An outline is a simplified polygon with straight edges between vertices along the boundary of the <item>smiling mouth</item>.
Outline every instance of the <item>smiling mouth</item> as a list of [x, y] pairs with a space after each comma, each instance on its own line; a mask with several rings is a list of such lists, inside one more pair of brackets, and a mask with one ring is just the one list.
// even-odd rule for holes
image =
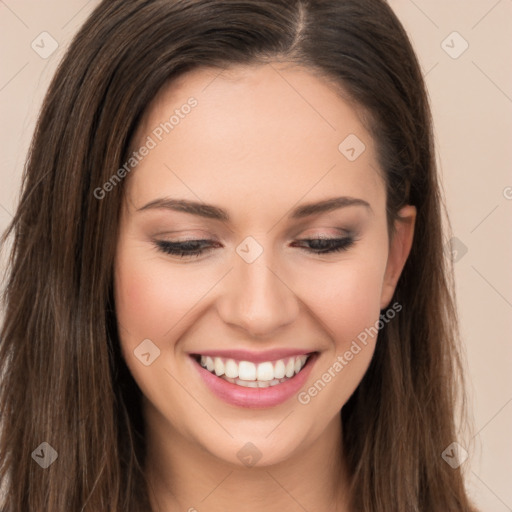
[[194, 359], [205, 369], [223, 380], [242, 387], [257, 388], [265, 388], [283, 383], [290, 380], [296, 375], [301, 372], [313, 353], [287, 357], [273, 361], [266, 361], [258, 363], [241, 360], [197, 354], [191, 354]]

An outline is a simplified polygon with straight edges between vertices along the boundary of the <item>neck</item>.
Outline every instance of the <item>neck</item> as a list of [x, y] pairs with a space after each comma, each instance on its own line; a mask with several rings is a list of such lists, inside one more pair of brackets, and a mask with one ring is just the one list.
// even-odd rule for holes
[[144, 401], [147, 438], [147, 451], [146, 466], [151, 504], [153, 512], [195, 512], [202, 510], [217, 512], [238, 508], [248, 512], [273, 512], [314, 510], [318, 512], [350, 512], [348, 505], [348, 476], [342, 451], [342, 439], [341, 416], [337, 415], [318, 438], [310, 446], [300, 448], [292, 457], [274, 465], [248, 467], [233, 464], [215, 457], [199, 445], [177, 432], [151, 405]]

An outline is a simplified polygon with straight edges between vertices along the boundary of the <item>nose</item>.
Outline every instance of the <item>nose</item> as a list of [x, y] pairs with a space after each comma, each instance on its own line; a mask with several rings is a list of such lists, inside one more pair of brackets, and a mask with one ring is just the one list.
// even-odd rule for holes
[[287, 279], [272, 269], [272, 263], [265, 250], [254, 262], [248, 263], [239, 257], [235, 262], [234, 267], [227, 277], [224, 289], [218, 301], [217, 309], [223, 321], [227, 324], [246, 331], [247, 335], [256, 338], [268, 338], [274, 336], [277, 331], [292, 323], [297, 317], [299, 310], [299, 300], [292, 289], [293, 283], [288, 283]]

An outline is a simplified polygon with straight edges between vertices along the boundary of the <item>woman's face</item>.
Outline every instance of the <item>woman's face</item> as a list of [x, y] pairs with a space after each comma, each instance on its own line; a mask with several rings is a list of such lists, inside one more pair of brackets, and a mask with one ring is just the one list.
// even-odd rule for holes
[[[381, 310], [388, 306], [412, 241], [415, 208], [404, 207], [397, 233], [390, 243], [387, 230], [385, 185], [379, 173], [374, 142], [351, 106], [320, 78], [303, 68], [272, 64], [219, 71], [200, 69], [182, 76], [155, 99], [136, 134], [137, 165], [128, 174], [115, 269], [115, 299], [124, 359], [145, 397], [145, 412], [149, 427], [169, 439], [179, 438], [223, 460], [242, 465], [252, 456], [260, 464], [272, 464], [292, 457], [313, 444], [339, 420], [339, 412], [361, 380], [371, 360], [376, 341], [375, 330]], [[192, 239], [204, 242], [181, 245], [184, 253], [203, 248], [203, 254], [184, 256], [167, 252]], [[338, 251], [317, 253], [338, 246]]]

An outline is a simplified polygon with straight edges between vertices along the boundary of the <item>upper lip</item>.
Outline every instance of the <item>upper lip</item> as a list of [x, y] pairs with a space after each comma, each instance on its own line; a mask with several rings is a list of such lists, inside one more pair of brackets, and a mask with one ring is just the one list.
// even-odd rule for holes
[[314, 352], [313, 350], [279, 348], [265, 351], [257, 352], [242, 349], [232, 350], [207, 350], [199, 352], [189, 353], [193, 356], [202, 356], [219, 357], [227, 359], [232, 359], [242, 361], [256, 362], [274, 361], [285, 358], [303, 355], [308, 355]]

